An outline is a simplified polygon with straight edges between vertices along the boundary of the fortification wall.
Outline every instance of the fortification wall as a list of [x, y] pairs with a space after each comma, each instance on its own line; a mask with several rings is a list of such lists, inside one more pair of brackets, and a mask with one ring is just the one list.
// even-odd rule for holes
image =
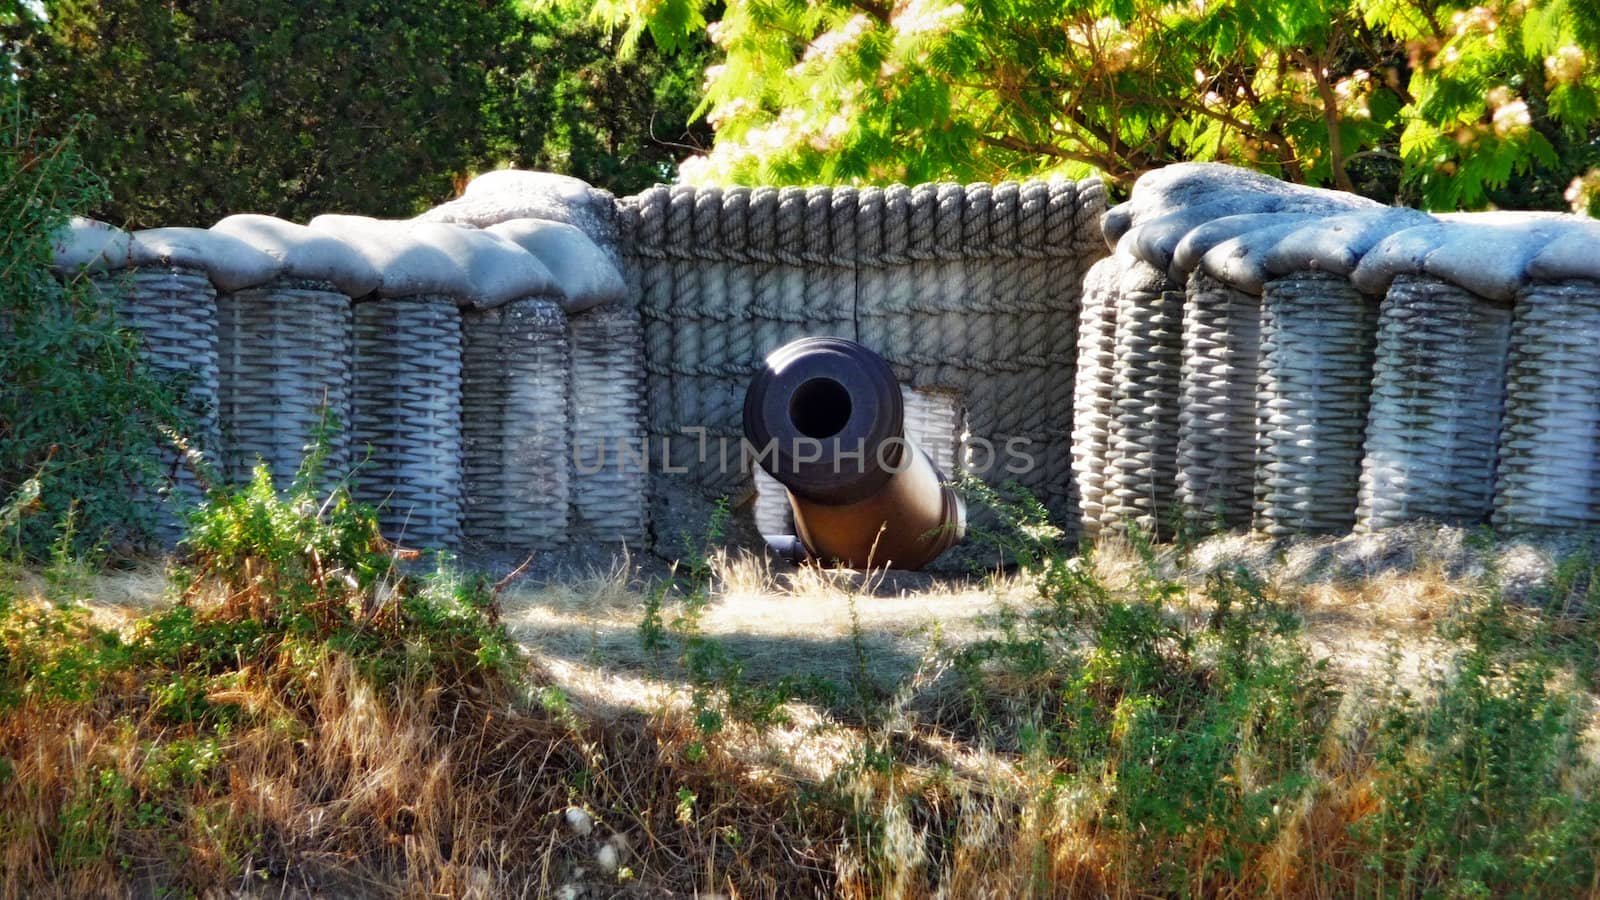
[[[968, 470], [992, 482], [1016, 479], [1068, 523], [1075, 519], [1076, 500], [1071, 473], [1071, 402], [1079, 288], [1086, 266], [1105, 252], [1097, 227], [1106, 202], [1098, 180], [876, 188], [701, 189], [660, 187], [621, 202], [623, 245], [630, 286], [644, 321], [648, 436], [680, 474], [658, 470], [652, 480], [657, 520], [687, 507], [690, 520], [703, 514], [694, 498], [749, 497], [752, 484], [747, 468], [728, 464], [725, 445], [738, 454], [744, 387], [767, 353], [802, 335], [830, 335], [856, 339], [884, 355], [905, 387], [938, 399], [912, 408], [954, 411], [969, 435]], [[930, 425], [923, 443], [942, 443]]]
[[1075, 444], [1085, 532], [1136, 520], [1150, 527], [1180, 517], [1273, 535], [1380, 529], [1419, 519], [1511, 529], [1580, 529], [1600, 522], [1600, 222], [1567, 215], [1498, 212], [1433, 216], [1381, 206], [1351, 195], [1291, 186], [1260, 175], [1220, 165], [1186, 164], [1141, 178], [1130, 200], [1107, 213], [1104, 233], [1116, 252], [1090, 272], [1081, 321]]
[[[1588, 528], [1600, 523], [1600, 223], [1568, 216], [1496, 213], [1434, 217], [1217, 165], [1179, 165], [1141, 178], [1129, 202], [1107, 211], [1099, 182], [727, 190], [660, 187], [620, 201], [571, 178], [503, 171], [475, 180], [462, 197], [406, 223], [327, 215], [304, 226], [260, 216], [231, 216], [210, 229], [164, 228], [130, 234], [81, 220], [58, 241], [57, 268], [108, 293], [156, 367], [183, 374], [198, 424], [193, 453], [226, 480], [241, 481], [258, 462], [286, 483], [315, 432], [336, 420], [324, 478], [350, 477], [357, 497], [379, 506], [390, 534], [412, 545], [516, 550], [621, 544], [662, 546], [703, 526], [708, 505], [721, 496], [779, 529], [786, 510], [756, 486], [738, 450], [744, 383], [768, 352], [803, 334], [853, 337], [884, 354], [907, 391], [909, 427], [947, 467], [1027, 486], [1071, 534], [1136, 523], [1160, 530], [1181, 519], [1275, 535], [1384, 528], [1418, 519], [1519, 528]], [[196, 481], [174, 459], [162, 508], [199, 496]]]
[[[662, 187], [619, 201], [570, 179], [536, 173], [495, 172], [474, 181], [463, 196], [407, 223], [325, 215], [304, 226], [260, 216], [232, 216], [210, 229], [159, 229], [131, 234], [82, 220], [59, 242], [57, 266], [67, 277], [87, 277], [113, 296], [122, 321], [142, 335], [153, 364], [189, 376], [191, 405], [202, 425], [193, 450], [228, 480], [241, 481], [261, 462], [285, 485], [321, 422], [335, 421], [326, 478], [350, 477], [357, 498], [379, 506], [386, 531], [421, 546], [541, 550], [574, 543], [647, 544], [702, 530], [710, 503], [726, 496], [743, 514], [752, 511], [754, 468], [741, 453], [739, 419], [745, 383], [767, 353], [803, 334], [833, 334], [859, 339], [886, 355], [907, 388], [908, 427], [949, 470], [963, 464], [961, 437], [975, 437], [967, 468], [994, 481], [1016, 477], [1067, 523], [1077, 519], [1071, 472], [1071, 401], [1079, 284], [1086, 265], [1105, 251], [1097, 231], [1105, 197], [1099, 181], [726, 191]], [[165, 506], [199, 496], [185, 466], [174, 466]], [[780, 528], [785, 510], [769, 491], [765, 505]]]

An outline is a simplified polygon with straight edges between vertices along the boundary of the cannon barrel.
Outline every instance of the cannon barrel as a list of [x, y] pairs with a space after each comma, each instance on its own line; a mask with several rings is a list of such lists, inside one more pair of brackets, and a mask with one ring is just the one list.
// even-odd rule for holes
[[903, 397], [887, 363], [870, 349], [840, 337], [812, 337], [791, 342], [770, 354], [747, 388], [743, 412], [744, 431], [760, 465], [787, 489], [799, 539], [808, 555], [859, 569], [874, 565], [917, 570], [933, 560], [965, 535], [965, 508], [927, 455], [905, 435]]

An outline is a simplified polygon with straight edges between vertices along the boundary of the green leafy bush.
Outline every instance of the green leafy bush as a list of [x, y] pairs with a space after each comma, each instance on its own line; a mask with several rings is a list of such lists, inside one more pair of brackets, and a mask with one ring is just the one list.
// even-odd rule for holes
[[150, 523], [132, 496], [153, 490], [159, 474], [156, 451], [164, 431], [182, 432], [185, 422], [168, 385], [161, 384], [140, 360], [134, 338], [118, 330], [106, 299], [82, 280], [61, 284], [51, 272], [52, 238], [72, 216], [101, 201], [105, 185], [83, 166], [73, 142], [46, 137], [37, 118], [21, 105], [14, 82], [0, 82], [0, 360], [4, 360], [4, 378], [0, 380], [0, 504], [9, 510], [0, 517], [0, 546], [34, 559], [45, 558], [70, 510], [74, 518], [71, 542], [76, 553], [107, 544], [126, 553], [141, 542]]
[[647, 46], [631, 57], [618, 54], [615, 40], [575, 16], [524, 15], [513, 0], [341, 0], [311, 4], [277, 0], [153, 3], [137, 0], [46, 0], [0, 15], [0, 41], [7, 45], [25, 97], [57, 136], [76, 126], [88, 164], [110, 182], [110, 192], [88, 208], [98, 218], [130, 226], [209, 225], [229, 213], [269, 213], [301, 221], [331, 211], [403, 218], [450, 197], [474, 173], [508, 164], [570, 173], [621, 193], [672, 178], [677, 157], [709, 142], [709, 127], [690, 124], [708, 45], [703, 39], [681, 54], [662, 54]]
[[1251, 166], [1283, 177], [1441, 209], [1485, 206], [1594, 209], [1600, 198], [1600, 156], [1593, 142], [1600, 125], [1600, 28], [1591, 8], [1574, 0], [1437, 3], [1414, 0], [1324, 0], [1268, 3], [1005, 0], [786, 3], [694, 0], [537, 0], [665, 41], [706, 34], [723, 53], [706, 71], [704, 113], [717, 130], [714, 150], [682, 165], [689, 180], [711, 183], [886, 183], [1103, 173], [1125, 188], [1140, 173], [1180, 160], [1214, 160]]

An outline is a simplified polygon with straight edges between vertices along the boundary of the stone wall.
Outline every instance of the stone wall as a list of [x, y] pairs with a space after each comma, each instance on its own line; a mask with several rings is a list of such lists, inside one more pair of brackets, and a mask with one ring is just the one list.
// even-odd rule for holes
[[[123, 323], [141, 335], [154, 366], [183, 375], [200, 428], [194, 450], [226, 480], [242, 481], [258, 463], [285, 484], [315, 433], [330, 433], [326, 480], [349, 477], [357, 497], [379, 506], [388, 532], [410, 545], [523, 552], [584, 545], [669, 546], [720, 497], [780, 528], [783, 504], [758, 501], [737, 441], [744, 384], [768, 352], [803, 334], [852, 337], [883, 353], [905, 386], [915, 434], [951, 468], [1028, 487], [1071, 534], [1135, 523], [1160, 530], [1181, 521], [1278, 535], [1379, 529], [1418, 519], [1512, 527], [1584, 528], [1600, 523], [1600, 224], [1546, 214], [1427, 215], [1215, 165], [1179, 165], [1143, 177], [1128, 202], [1107, 211], [1099, 181], [866, 188], [655, 189], [621, 200], [564, 176], [501, 170], [476, 179], [462, 197], [406, 222], [323, 215], [305, 226], [261, 216], [230, 216], [209, 229], [163, 228], [131, 234], [83, 220], [58, 240], [57, 269], [115, 294]], [[197, 483], [176, 463], [164, 506], [197, 498]]]

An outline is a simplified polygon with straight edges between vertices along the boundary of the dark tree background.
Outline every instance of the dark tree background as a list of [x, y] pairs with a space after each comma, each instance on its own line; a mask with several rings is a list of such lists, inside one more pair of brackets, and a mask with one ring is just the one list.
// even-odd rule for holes
[[689, 125], [708, 49], [698, 45], [667, 56], [646, 43], [624, 60], [609, 35], [570, 16], [521, 14], [506, 0], [271, 0], [46, 0], [42, 14], [14, 4], [0, 25], [27, 104], [56, 135], [74, 131], [86, 164], [110, 185], [110, 198], [94, 214], [124, 226], [205, 225], [234, 212], [264, 212], [299, 220], [331, 211], [404, 217], [450, 197], [475, 172], [508, 164], [567, 172], [623, 194], [674, 176], [674, 160], [710, 143], [709, 127]]

